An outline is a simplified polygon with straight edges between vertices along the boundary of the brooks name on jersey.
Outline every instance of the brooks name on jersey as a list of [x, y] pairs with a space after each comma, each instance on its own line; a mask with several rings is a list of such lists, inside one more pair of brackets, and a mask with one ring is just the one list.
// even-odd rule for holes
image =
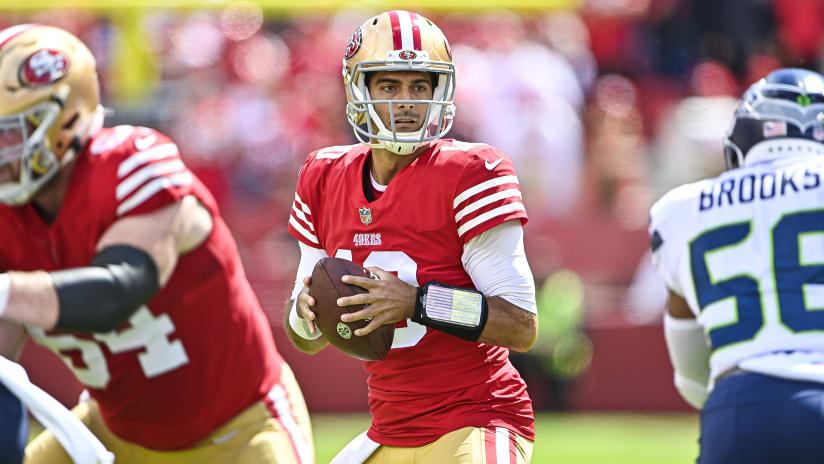
[[701, 212], [725, 206], [730, 206], [736, 203], [749, 203], [755, 200], [768, 200], [799, 192], [803, 190], [810, 190], [818, 188], [821, 184], [820, 172], [808, 169], [800, 169], [792, 165], [773, 172], [764, 172], [757, 175], [746, 171], [742, 172], [734, 171], [729, 174], [714, 179], [703, 186], [698, 197], [698, 207]]

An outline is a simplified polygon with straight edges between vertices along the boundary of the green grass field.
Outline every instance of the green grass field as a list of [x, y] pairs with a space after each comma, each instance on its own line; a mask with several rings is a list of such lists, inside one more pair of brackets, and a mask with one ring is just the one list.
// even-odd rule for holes
[[[532, 464], [628, 464], [693, 463], [698, 454], [698, 414], [660, 414], [592, 413], [558, 414], [542, 413], [536, 416], [536, 436]], [[367, 414], [349, 415], [316, 415], [312, 416], [318, 464], [325, 464], [352, 438], [368, 427], [370, 418]]]
[[[698, 452], [698, 414], [569, 413], [565, 414], [539, 413], [536, 418], [536, 441], [531, 464], [674, 464], [695, 462]], [[316, 452], [318, 464], [327, 464], [344, 445], [370, 425], [369, 414], [328, 415], [315, 413], [312, 417]], [[32, 420], [30, 438], [43, 429]]]

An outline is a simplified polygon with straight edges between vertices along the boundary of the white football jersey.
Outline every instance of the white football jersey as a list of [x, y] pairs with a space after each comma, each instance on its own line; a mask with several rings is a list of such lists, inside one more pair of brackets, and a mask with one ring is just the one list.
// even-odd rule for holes
[[711, 348], [711, 386], [721, 373], [734, 368], [787, 378], [824, 382], [824, 157], [801, 156], [766, 161], [726, 172], [717, 177], [681, 186], [669, 192], [652, 206], [650, 229], [653, 260], [669, 288], [685, 298], [708, 338]]

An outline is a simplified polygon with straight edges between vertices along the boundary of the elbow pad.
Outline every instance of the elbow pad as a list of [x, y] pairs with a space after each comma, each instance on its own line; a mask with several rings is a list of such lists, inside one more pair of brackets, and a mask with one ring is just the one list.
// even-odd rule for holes
[[130, 245], [113, 245], [105, 248], [96, 254], [90, 266], [53, 272], [51, 274], [57, 294], [59, 305], [59, 312], [56, 329], [79, 332], [108, 332], [121, 326], [141, 306], [154, 296], [159, 290], [158, 268], [153, 258], [144, 251]]

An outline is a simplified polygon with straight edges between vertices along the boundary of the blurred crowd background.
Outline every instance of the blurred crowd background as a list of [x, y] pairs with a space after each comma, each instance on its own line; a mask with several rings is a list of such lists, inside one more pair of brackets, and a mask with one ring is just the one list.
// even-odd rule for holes
[[[457, 69], [457, 116], [450, 137], [498, 146], [514, 159], [531, 222], [525, 227], [527, 251], [539, 290], [541, 334], [533, 352], [513, 358], [528, 378], [538, 407], [562, 407], [570, 381], [598, 364], [598, 330], [626, 330], [652, 326], [661, 349], [660, 325], [665, 293], [646, 255], [648, 210], [654, 200], [676, 185], [718, 173], [723, 167], [721, 147], [738, 95], [759, 77], [780, 66], [797, 66], [820, 70], [824, 49], [824, 1], [808, 0], [583, 0], [576, 2], [553, 2], [543, 9], [453, 11], [417, 10], [438, 24], [450, 40]], [[299, 166], [309, 152], [325, 146], [355, 143], [345, 118], [341, 60], [347, 41], [357, 26], [380, 9], [341, 9], [297, 14], [245, 1], [185, 9], [125, 8], [2, 12], [0, 26], [34, 22], [60, 26], [81, 37], [98, 58], [108, 125], [125, 124], [152, 126], [173, 137], [187, 163], [213, 191], [237, 238], [248, 274], [276, 331], [282, 326], [283, 304], [293, 287], [299, 247], [285, 230]], [[656, 353], [654, 362], [665, 363], [666, 354]]]

